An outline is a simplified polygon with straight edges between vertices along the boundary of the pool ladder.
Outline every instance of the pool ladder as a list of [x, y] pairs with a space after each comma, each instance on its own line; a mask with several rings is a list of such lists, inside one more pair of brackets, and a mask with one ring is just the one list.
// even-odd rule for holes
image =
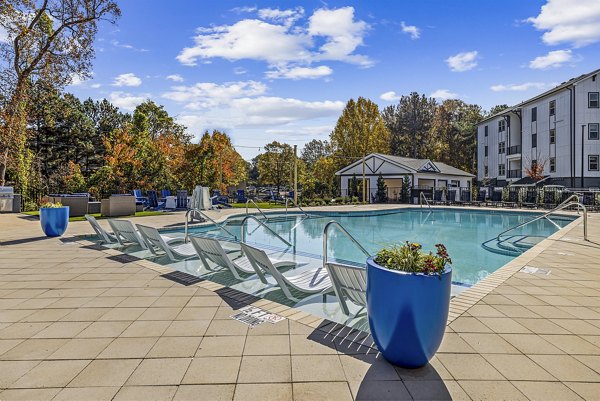
[[331, 220], [325, 225], [323, 233], [323, 266], [327, 266], [328, 260], [327, 252], [328, 238], [328, 233], [331, 226], [337, 226], [344, 235], [348, 238], [368, 257], [372, 256], [343, 226], [336, 220]]
[[248, 199], [246, 203], [246, 215], [249, 215], [249, 209], [248, 207], [249, 203], [252, 203], [258, 211], [267, 221], [269, 220], [267, 216], [260, 208], [253, 199]]
[[187, 244], [189, 235], [188, 230], [189, 218], [191, 213], [200, 215], [203, 218], [211, 222], [218, 228], [224, 231], [230, 235], [237, 241], [237, 236], [230, 231], [221, 224], [218, 223], [213, 219], [206, 214], [201, 210], [197, 208], [191, 208], [186, 211], [185, 217], [185, 221], [184, 240]]
[[423, 200], [428, 207], [430, 211], [431, 210], [431, 206], [428, 199], [426, 197], [424, 193], [425, 192], [420, 192], [420, 205], [421, 209], [423, 206]]

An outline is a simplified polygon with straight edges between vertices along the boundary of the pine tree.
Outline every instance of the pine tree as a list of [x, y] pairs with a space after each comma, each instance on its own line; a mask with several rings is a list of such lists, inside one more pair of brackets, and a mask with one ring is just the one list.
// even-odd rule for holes
[[387, 202], [388, 198], [387, 193], [387, 186], [383, 177], [380, 173], [377, 180], [377, 182], [376, 201], [379, 203], [383, 203]]

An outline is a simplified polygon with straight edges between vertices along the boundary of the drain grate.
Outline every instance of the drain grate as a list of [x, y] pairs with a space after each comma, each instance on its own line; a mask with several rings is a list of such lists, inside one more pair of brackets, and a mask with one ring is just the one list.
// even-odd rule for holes
[[187, 286], [195, 284], [204, 281], [204, 279], [198, 277], [184, 272], [175, 271], [173, 272], [167, 273], [160, 276], [162, 277], [180, 284]]
[[142, 260], [142, 259], [139, 258], [131, 255], [122, 254], [124, 255], [115, 255], [107, 257], [107, 259], [125, 264]]
[[275, 314], [266, 311], [260, 308], [255, 307], [251, 306], [248, 306], [241, 309], [235, 314], [230, 316], [231, 318], [247, 325], [253, 327], [266, 322], [274, 324], [286, 319], [285, 318]]
[[529, 274], [541, 275], [546, 276], [550, 275], [551, 271], [550, 269], [539, 268], [531, 266], [525, 266], [518, 272]]

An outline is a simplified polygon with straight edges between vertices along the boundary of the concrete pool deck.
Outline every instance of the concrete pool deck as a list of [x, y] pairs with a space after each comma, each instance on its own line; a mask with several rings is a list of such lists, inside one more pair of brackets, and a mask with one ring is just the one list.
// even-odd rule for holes
[[[71, 237], [93, 232], [87, 222], [70, 223], [68, 235], [60, 239], [43, 238], [38, 221], [23, 215], [0, 215], [0, 399], [107, 400], [352, 400], [456, 399], [475, 400], [572, 400], [600, 399], [600, 214], [589, 214], [589, 242], [584, 242], [580, 218], [452, 300], [447, 332], [439, 352], [429, 365], [417, 371], [391, 367], [362, 339], [341, 326], [272, 302], [239, 299], [217, 284], [206, 281], [185, 285], [162, 276], [171, 270], [151, 262], [123, 258], [116, 250], [102, 250]], [[241, 306], [251, 302], [288, 318], [277, 324], [263, 324], [252, 329], [228, 317]], [[183, 213], [134, 219], [151, 226], [167, 226], [183, 222]], [[373, 210], [389, 206], [338, 206], [335, 210]], [[237, 211], [210, 212], [212, 218], [222, 218]], [[546, 269], [537, 273], [518, 272], [525, 266]]]

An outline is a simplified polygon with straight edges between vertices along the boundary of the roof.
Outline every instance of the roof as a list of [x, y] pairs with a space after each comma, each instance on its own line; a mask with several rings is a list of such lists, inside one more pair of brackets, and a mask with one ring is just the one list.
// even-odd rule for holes
[[529, 187], [541, 185], [545, 181], [549, 178], [549, 176], [545, 176], [545, 177], [539, 180], [534, 180], [533, 178], [526, 176], [510, 184], [512, 186], [529, 186]]
[[[348, 170], [356, 165], [361, 164], [363, 159], [367, 159], [373, 156], [380, 158], [398, 166], [410, 170], [414, 173], [444, 174], [449, 175], [471, 177], [475, 177], [475, 175], [451, 166], [441, 162], [434, 161], [430, 159], [419, 159], [376, 153], [372, 153], [360, 159], [341, 169], [334, 174], [338, 175], [342, 175], [344, 171]], [[437, 171], [428, 170], [432, 164]]]
[[600, 73], [600, 69], [597, 69], [589, 73], [585, 74], [572, 78], [549, 90], [531, 98], [506, 109], [493, 115], [487, 117], [481, 120], [478, 125], [501, 116], [505, 115], [516, 110], [520, 109], [527, 104], [533, 102], [550, 95], [554, 93], [576, 84], [597, 74]]

